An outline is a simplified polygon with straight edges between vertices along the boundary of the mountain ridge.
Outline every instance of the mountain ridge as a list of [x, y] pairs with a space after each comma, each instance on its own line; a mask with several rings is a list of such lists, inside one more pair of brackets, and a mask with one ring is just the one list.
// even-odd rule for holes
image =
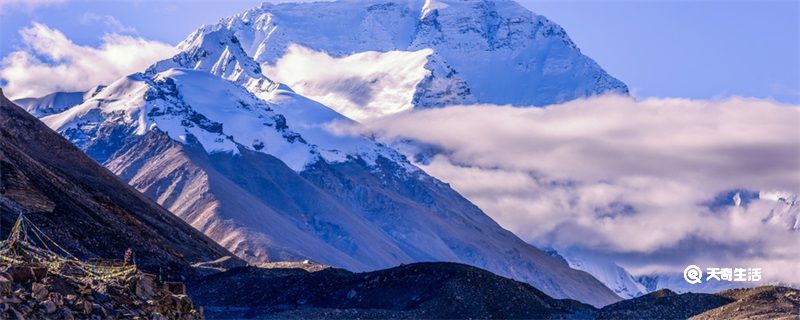
[[[60, 114], [46, 116], [43, 120], [144, 193], [239, 255], [253, 261], [294, 260], [311, 259], [356, 270], [367, 270], [416, 261], [437, 260], [471, 263], [501, 274], [526, 281], [556, 297], [574, 297], [599, 305], [618, 300], [616, 296], [589, 275], [560, 264], [499, 226], [481, 211], [443, 183], [423, 173], [397, 153], [374, 143], [368, 149], [354, 148], [355, 152], [323, 152], [325, 144], [317, 146], [309, 137], [292, 131], [294, 118], [304, 120], [306, 133], [323, 133], [311, 129], [318, 119], [281, 115], [278, 111], [311, 108], [313, 116], [320, 113], [316, 103], [288, 93], [277, 95], [290, 100], [259, 100], [234, 83], [203, 71], [169, 69], [150, 78], [142, 73], [120, 79], [89, 100]], [[168, 135], [169, 139], [153, 138], [153, 135]]]
[[66, 140], [3, 96], [0, 88], [0, 165], [0, 204], [4, 229], [9, 229], [17, 214], [23, 213], [50, 237], [78, 257], [88, 258], [99, 257], [120, 259], [127, 248], [132, 248], [140, 268], [152, 272], [167, 271], [169, 277], [193, 276], [196, 272], [190, 267], [191, 263], [223, 257], [230, 253], [155, 203], [145, 197], [87, 156]]

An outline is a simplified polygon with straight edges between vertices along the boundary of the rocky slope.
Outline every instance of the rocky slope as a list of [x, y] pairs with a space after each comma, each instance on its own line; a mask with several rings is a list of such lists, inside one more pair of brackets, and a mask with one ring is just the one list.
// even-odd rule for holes
[[593, 316], [597, 319], [641, 319], [646, 318], [677, 319], [797, 319], [800, 315], [800, 290], [786, 287], [772, 286], [763, 286], [754, 288], [725, 290], [714, 294], [696, 293], [688, 293], [678, 294], [667, 289], [662, 289], [638, 298], [622, 301], [602, 308]]
[[685, 319], [701, 313], [708, 310], [717, 308], [733, 301], [734, 300], [712, 294], [692, 293], [677, 294], [667, 289], [662, 289], [637, 298], [622, 301], [602, 308], [594, 317], [598, 319]]
[[183, 283], [169, 283], [157, 284], [154, 276], [138, 273], [120, 281], [109, 282], [89, 281], [80, 281], [72, 278], [47, 273], [46, 268], [33, 265], [8, 266], [0, 264], [0, 319], [130, 319], [143, 318], [160, 320], [165, 319], [188, 320], [203, 319], [202, 310], [194, 306], [186, 294]]
[[382, 1], [370, 0], [303, 3], [266, 4], [197, 30], [178, 46], [186, 52], [197, 46], [203, 36], [224, 30], [232, 31], [239, 40], [244, 51], [262, 65], [268, 75], [311, 98], [322, 102], [349, 117], [360, 120], [419, 107], [436, 107], [448, 104], [484, 103], [540, 106], [608, 92], [627, 94], [628, 90], [623, 83], [609, 75], [591, 59], [582, 54], [560, 26], [512, 1], [471, 0], [467, 1], [416, 0]]
[[125, 183], [45, 125], [0, 95], [0, 211], [2, 215], [2, 234], [7, 235], [18, 214], [23, 213], [49, 236], [66, 249], [80, 258], [106, 258], [121, 259], [127, 248], [131, 248], [141, 269], [157, 272], [161, 271], [169, 277], [193, 276], [190, 263], [216, 259], [230, 254], [229, 252]]
[[773, 286], [765, 286], [761, 287], [744, 289], [733, 289], [720, 292], [715, 295], [734, 300], [734, 302], [721, 307], [703, 312], [691, 318], [692, 319], [795, 319], [800, 318], [800, 290], [785, 287]]

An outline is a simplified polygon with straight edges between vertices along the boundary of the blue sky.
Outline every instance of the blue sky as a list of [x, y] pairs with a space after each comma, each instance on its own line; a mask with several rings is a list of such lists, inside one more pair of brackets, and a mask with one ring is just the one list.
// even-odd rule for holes
[[[734, 95], [773, 98], [783, 102], [800, 103], [800, 4], [796, 1], [697, 1], [541, 1], [521, 0], [522, 4], [562, 25], [580, 48], [613, 75], [627, 83], [637, 97], [652, 97], [719, 98]], [[175, 44], [199, 26], [257, 5], [260, 1], [231, 1], [219, 2], [197, 1], [74, 1], [40, 0], [17, 4], [10, 0], [0, 0], [0, 56], [4, 56], [22, 45], [18, 31], [35, 21], [59, 30], [77, 44], [97, 46], [105, 32], [115, 32]]]

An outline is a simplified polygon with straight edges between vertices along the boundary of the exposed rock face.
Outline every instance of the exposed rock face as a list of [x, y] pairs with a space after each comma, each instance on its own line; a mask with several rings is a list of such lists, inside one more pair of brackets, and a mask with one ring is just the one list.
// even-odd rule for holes
[[[326, 269], [315, 272], [309, 272], [299, 269], [280, 269], [240, 268], [206, 278], [192, 285], [193, 298], [204, 305], [209, 318], [240, 318], [244, 317], [265, 318], [493, 318], [560, 319], [570, 316], [585, 315], [594, 310], [591, 306], [572, 300], [556, 300], [527, 284], [498, 276], [483, 270], [461, 264], [445, 263], [418, 263], [367, 273], [353, 273], [339, 269]], [[223, 295], [219, 288], [229, 290]]]
[[180, 283], [156, 283], [154, 276], [138, 273], [128, 278], [110, 282], [99, 282], [95, 280], [81, 281], [66, 277], [48, 274], [45, 268], [32, 265], [12, 266], [0, 265], [0, 319], [137, 319], [173, 319], [188, 320], [203, 319], [202, 309], [194, 306]]
[[190, 263], [217, 259], [230, 253], [181, 220], [129, 186], [49, 128], [4, 97], [0, 97], [0, 211], [2, 215], [2, 233], [6, 236], [18, 214], [23, 213], [49, 236], [70, 252], [81, 258], [110, 258], [121, 259], [127, 248], [132, 248], [139, 268], [156, 273], [161, 272], [168, 277], [193, 276]]

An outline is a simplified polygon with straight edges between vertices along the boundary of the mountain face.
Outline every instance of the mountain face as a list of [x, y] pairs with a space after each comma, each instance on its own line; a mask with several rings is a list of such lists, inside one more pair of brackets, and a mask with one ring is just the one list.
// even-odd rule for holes
[[541, 106], [604, 93], [628, 94], [626, 85], [609, 75], [590, 58], [582, 54], [560, 26], [512, 1], [466, 0], [358, 1], [265, 4], [196, 31], [178, 46], [181, 50], [190, 51], [197, 47], [202, 37], [222, 31], [233, 33], [241, 43], [241, 48], [275, 79], [288, 85], [299, 93], [321, 102], [353, 119], [361, 120], [419, 107], [438, 107], [450, 104], [482, 103]]
[[47, 235], [71, 253], [82, 259], [95, 258], [121, 259], [128, 248], [133, 250], [138, 268], [154, 272], [162, 272], [167, 277], [193, 276], [192, 263], [217, 259], [231, 254], [199, 232], [129, 186], [24, 110], [7, 100], [0, 90], [0, 207], [3, 236], [7, 235], [18, 215], [22, 213]]
[[[225, 32], [209, 34], [210, 39], [196, 39], [202, 46], [153, 65], [147, 71], [119, 79], [93, 97], [61, 113], [46, 116], [41, 119], [124, 180], [242, 258], [254, 262], [311, 259], [318, 262], [357, 271], [384, 268], [417, 261], [451, 261], [474, 265], [533, 285], [556, 298], [570, 297], [600, 306], [620, 299], [591, 276], [563, 265], [501, 227], [447, 185], [425, 174], [394, 150], [363, 137], [335, 135], [328, 129], [330, 125], [351, 120], [320, 104], [272, 82], [253, 68], [250, 57], [241, 54], [240, 41]], [[249, 83], [271, 83], [255, 95]]]

